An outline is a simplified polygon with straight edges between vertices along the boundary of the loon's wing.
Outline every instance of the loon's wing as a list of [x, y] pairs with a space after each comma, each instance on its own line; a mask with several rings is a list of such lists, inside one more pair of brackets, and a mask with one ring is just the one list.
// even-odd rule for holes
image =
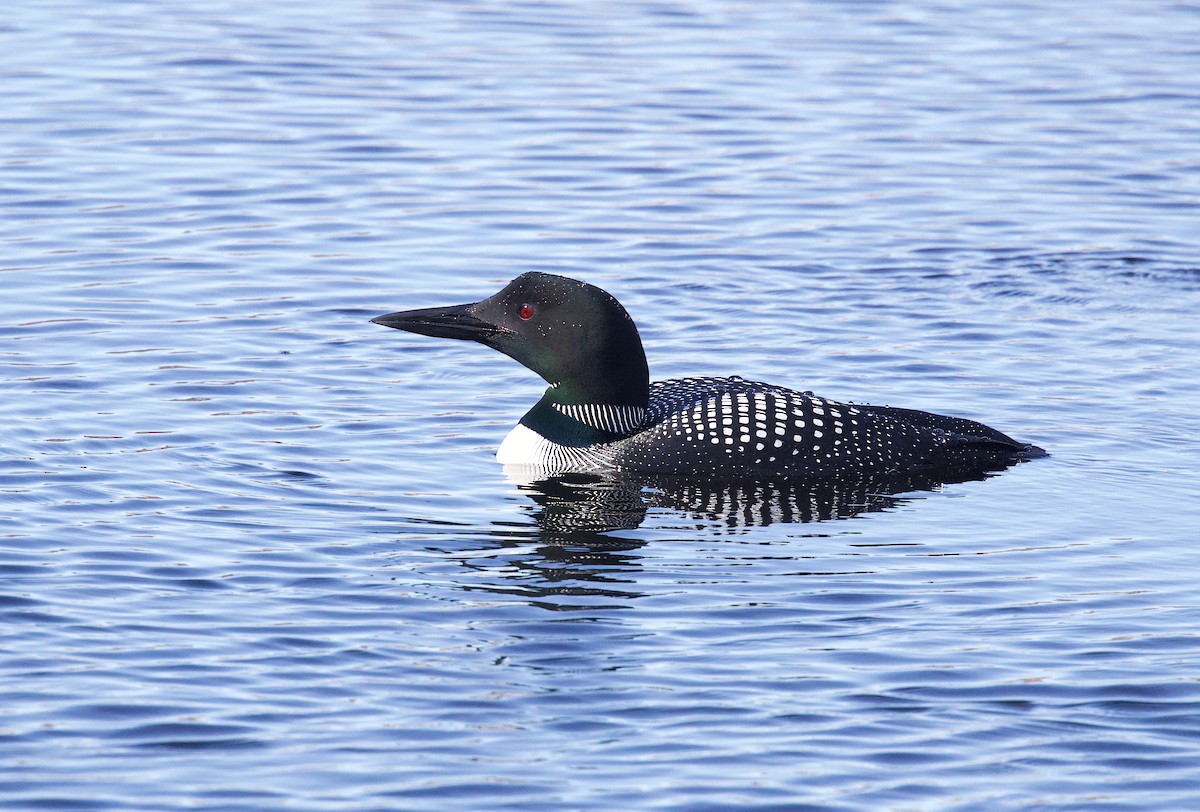
[[897, 421], [929, 430], [940, 430], [950, 436], [955, 443], [992, 443], [1017, 449], [1022, 449], [1025, 445], [1004, 434], [981, 423], [971, 420], [904, 408], [855, 404], [855, 408], [864, 414], [890, 418]]
[[1016, 440], [1003, 433], [977, 421], [904, 408], [855, 404], [855, 408], [864, 414], [888, 418], [909, 424], [929, 431], [942, 433], [946, 439], [945, 449], [952, 450], [977, 451], [985, 453], [989, 450], [1008, 454], [1017, 459], [1030, 459], [1048, 456], [1047, 452], [1038, 446]]

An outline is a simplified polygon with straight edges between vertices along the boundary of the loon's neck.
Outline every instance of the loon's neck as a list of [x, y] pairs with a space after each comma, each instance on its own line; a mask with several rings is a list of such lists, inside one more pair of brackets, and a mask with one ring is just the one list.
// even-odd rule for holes
[[621, 310], [622, 319], [615, 320], [609, 329], [603, 330], [604, 340], [595, 342], [589, 353], [582, 355], [574, 345], [558, 346], [560, 362], [556, 367], [557, 375], [544, 377], [552, 383], [537, 404], [521, 419], [520, 423], [553, 443], [566, 446], [581, 447], [611, 442], [631, 435], [639, 428], [646, 414], [649, 401], [649, 373], [644, 351], [632, 320]]

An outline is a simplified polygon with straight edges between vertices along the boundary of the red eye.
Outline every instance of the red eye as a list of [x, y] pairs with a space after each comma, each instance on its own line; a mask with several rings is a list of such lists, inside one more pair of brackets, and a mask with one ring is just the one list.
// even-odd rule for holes
[[522, 320], [528, 320], [532, 318], [534, 314], [533, 308], [527, 304], [522, 304], [517, 313]]

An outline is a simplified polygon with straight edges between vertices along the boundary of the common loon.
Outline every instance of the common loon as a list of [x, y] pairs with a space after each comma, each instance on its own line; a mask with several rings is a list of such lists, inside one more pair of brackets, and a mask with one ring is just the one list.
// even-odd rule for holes
[[796, 477], [810, 479], [915, 472], [967, 466], [998, 467], [1046, 453], [975, 421], [913, 410], [836, 402], [804, 392], [735, 377], [696, 377], [650, 383], [646, 358], [636, 326], [624, 307], [606, 291], [575, 279], [530, 271], [519, 276], [492, 297], [470, 304], [395, 312], [372, 319], [374, 323], [428, 336], [474, 340], [510, 356], [544, 378], [550, 386], [496, 451], [498, 462], [553, 472], [599, 472], [723, 479]]

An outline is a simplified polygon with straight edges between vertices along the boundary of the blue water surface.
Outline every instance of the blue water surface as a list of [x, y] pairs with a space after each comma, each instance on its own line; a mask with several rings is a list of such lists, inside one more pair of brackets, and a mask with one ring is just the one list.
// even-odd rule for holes
[[[1200, 6], [1181, 2], [523, 2], [165, 3], [53, 1], [16, 4], [0, 23], [0, 437], [0, 807], [10, 810], [1194, 809], [1200, 801], [1200, 105]], [[478, 346], [386, 331], [367, 320], [387, 311], [477, 300], [527, 269], [567, 274], [610, 289], [639, 321], [654, 377], [739, 374], [843, 400], [894, 404], [976, 418], [1053, 453], [992, 478], [899, 495], [837, 519], [748, 511], [706, 493], [682, 500], [578, 486], [542, 493], [510, 480], [492, 452], [545, 384], [511, 360]]]

